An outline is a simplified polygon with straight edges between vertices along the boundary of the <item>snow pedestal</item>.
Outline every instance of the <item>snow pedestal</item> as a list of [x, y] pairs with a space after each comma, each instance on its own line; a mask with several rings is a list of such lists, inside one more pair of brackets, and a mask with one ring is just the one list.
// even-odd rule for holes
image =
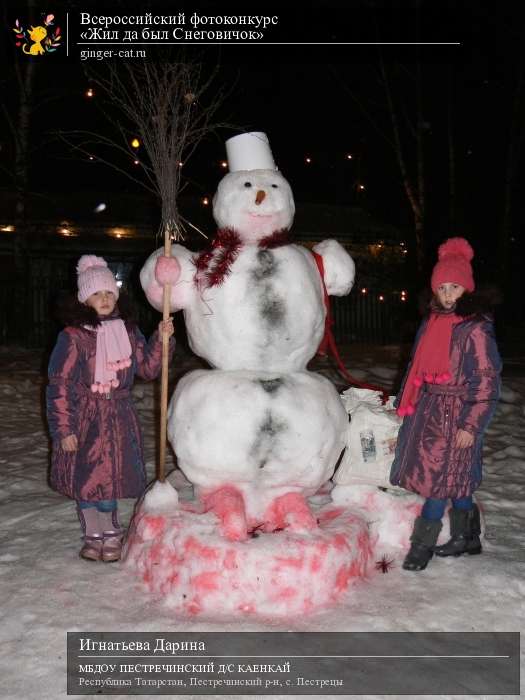
[[331, 505], [314, 510], [319, 526], [314, 530], [302, 533], [285, 530], [269, 533], [254, 533], [250, 539], [242, 542], [229, 541], [219, 533], [217, 517], [211, 513], [199, 513], [180, 508], [170, 513], [158, 514], [139, 509], [131, 526], [124, 549], [123, 560], [126, 567], [135, 570], [150, 591], [161, 596], [169, 607], [180, 613], [195, 615], [210, 615], [287, 617], [308, 613], [331, 606], [346, 592], [353, 581], [365, 575], [371, 554], [367, 522], [348, 509]]
[[[335, 505], [349, 509], [357, 516], [362, 518], [368, 523], [369, 529], [370, 546], [376, 560], [383, 556], [401, 562], [410, 546], [410, 538], [415, 518], [420, 515], [425, 498], [398, 488], [386, 491], [371, 485], [343, 485], [337, 484], [331, 492], [331, 497]], [[449, 514], [451, 504], [449, 500], [443, 521], [443, 525], [437, 544], [445, 544], [451, 537]], [[483, 506], [478, 499], [474, 497], [474, 502], [478, 505], [480, 512], [481, 538], [484, 538], [485, 526]]]
[[[381, 562], [389, 562], [399, 570], [410, 545], [409, 540], [415, 518], [420, 514], [423, 498], [406, 492], [386, 492], [373, 486], [335, 486], [330, 495], [333, 502], [320, 506], [309, 503], [319, 527], [305, 532], [295, 532], [289, 529], [268, 533], [255, 531], [246, 541], [230, 541], [221, 534], [219, 519], [211, 512], [203, 513], [196, 502], [178, 502], [177, 492], [168, 483], [155, 485], [155, 499], [146, 497], [134, 516], [123, 550], [123, 564], [135, 572], [149, 591], [162, 599], [166, 606], [180, 614], [197, 616], [260, 617], [282, 618], [306, 614], [335, 606], [355, 581], [383, 570]], [[438, 542], [446, 542], [450, 535], [447, 516]]]
[[[335, 506], [346, 508], [368, 523], [370, 544], [376, 562], [384, 557], [388, 560], [402, 561], [410, 545], [410, 537], [415, 519], [420, 513], [425, 498], [405, 492], [400, 489], [394, 492], [386, 491], [371, 485], [336, 485], [330, 494]], [[449, 532], [448, 525], [446, 531], [447, 536]]]

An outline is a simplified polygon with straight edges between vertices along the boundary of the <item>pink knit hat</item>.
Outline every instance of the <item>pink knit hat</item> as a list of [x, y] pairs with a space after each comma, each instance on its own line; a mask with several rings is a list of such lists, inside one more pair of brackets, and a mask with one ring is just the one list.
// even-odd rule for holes
[[83, 303], [93, 294], [99, 291], [108, 291], [113, 292], [117, 300], [119, 296], [119, 290], [114, 275], [108, 267], [106, 262], [103, 258], [93, 255], [83, 255], [79, 260], [77, 265], [78, 285], [78, 300]]
[[448, 282], [458, 284], [464, 287], [466, 291], [473, 292], [475, 287], [472, 268], [470, 262], [474, 256], [474, 251], [468, 242], [463, 238], [458, 237], [448, 239], [438, 248], [438, 261], [433, 270], [431, 278], [431, 287], [434, 294], [440, 285]]

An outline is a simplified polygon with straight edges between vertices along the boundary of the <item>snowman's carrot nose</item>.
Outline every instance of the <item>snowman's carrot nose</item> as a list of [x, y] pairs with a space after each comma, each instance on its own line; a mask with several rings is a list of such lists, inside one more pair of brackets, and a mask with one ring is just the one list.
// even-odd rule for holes
[[258, 190], [257, 193], [255, 201], [256, 204], [258, 205], [262, 203], [266, 196], [266, 192], [263, 190]]

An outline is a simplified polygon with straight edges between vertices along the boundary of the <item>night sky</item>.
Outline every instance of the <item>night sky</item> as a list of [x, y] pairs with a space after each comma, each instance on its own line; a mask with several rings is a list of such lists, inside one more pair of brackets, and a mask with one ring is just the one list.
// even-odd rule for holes
[[[467, 235], [478, 246], [481, 255], [489, 259], [501, 219], [507, 150], [517, 70], [523, 44], [523, 18], [511, 2], [494, 4], [459, 1], [422, 1], [418, 23], [413, 2], [304, 3], [296, 12], [248, 6], [199, 5], [217, 13], [280, 14], [280, 29], [271, 38], [288, 43], [285, 47], [264, 45], [209, 47], [203, 53], [210, 66], [220, 63], [219, 80], [235, 86], [219, 117], [242, 130], [263, 130], [269, 135], [276, 161], [292, 185], [298, 206], [302, 201], [363, 206], [382, 221], [408, 230], [413, 224], [393, 150], [386, 140], [392, 138], [384, 91], [379, 79], [378, 62], [380, 50], [389, 72], [395, 97], [402, 112], [413, 118], [415, 103], [414, 79], [418, 60], [422, 70], [428, 238], [430, 248], [449, 235]], [[67, 192], [82, 189], [133, 192], [137, 186], [103, 166], [71, 158], [65, 147], [50, 136], [53, 129], [107, 129], [94, 100], [83, 97], [88, 84], [81, 61], [58, 56], [41, 68], [39, 87], [61, 97], [42, 106], [32, 127], [38, 165], [32, 170], [31, 189]], [[223, 173], [218, 163], [225, 157], [223, 142], [236, 131], [224, 129], [203, 142], [185, 171], [190, 181], [186, 194], [212, 195]], [[296, 41], [460, 41], [462, 46], [301, 46], [290, 43]], [[457, 198], [456, 228], [452, 231], [449, 210], [448, 113], [454, 130]], [[119, 13], [122, 3], [55, 3], [52, 8], [94, 10]], [[14, 109], [18, 95], [9, 70], [13, 47], [5, 47], [8, 68], [3, 81], [7, 109]], [[3, 165], [8, 169], [12, 153], [10, 133], [4, 123], [2, 142]], [[411, 145], [408, 154], [409, 170], [414, 175], [415, 153]], [[6, 9], [11, 20], [13, 11], [23, 14], [22, 2]], [[515, 228], [523, 227], [523, 215], [517, 211]], [[3, 170], [2, 186], [9, 188], [9, 178]], [[515, 186], [523, 182], [523, 162]], [[126, 4], [123, 13], [132, 14], [132, 6]], [[149, 4], [160, 13], [160, 3]], [[356, 190], [359, 183], [365, 184], [365, 191]], [[149, 6], [141, 3], [141, 13]]]

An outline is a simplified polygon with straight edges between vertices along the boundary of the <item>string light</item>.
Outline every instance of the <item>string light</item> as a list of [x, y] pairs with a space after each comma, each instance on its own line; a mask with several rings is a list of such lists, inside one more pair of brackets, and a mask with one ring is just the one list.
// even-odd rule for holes
[[310, 157], [306, 156], [308, 157], [305, 157], [305, 163], [307, 164], [311, 164], [312, 161]]
[[137, 165], [141, 164], [140, 163], [140, 161], [138, 160], [134, 160], [134, 164]]
[[204, 197], [202, 200], [202, 204], [205, 206], [209, 205], [209, 201], [208, 197]]
[[220, 166], [225, 169], [226, 168], [228, 167], [228, 163], [225, 161], [221, 161]]
[[363, 184], [359, 184], [358, 186], [358, 190], [363, 191], [365, 190], [365, 186]]
[[88, 88], [85, 93], [85, 96], [89, 98], [90, 98], [94, 97], [94, 93], [95, 95], [93, 88]]
[[78, 235], [70, 224], [70, 222], [66, 220], [62, 220], [57, 226], [57, 233], [62, 236], [67, 237], [74, 237]]
[[384, 297], [383, 295], [379, 295], [379, 298], [378, 296], [379, 301], [383, 302], [384, 301]]
[[365, 287], [364, 286], [361, 290], [361, 292], [363, 295], [367, 293], [367, 288]]
[[91, 154], [89, 157], [90, 162], [91, 161], [95, 160], [94, 159], [94, 158]]
[[6, 232], [13, 232], [15, 231], [15, 227], [12, 225], [5, 225], [0, 228], [1, 231]]
[[130, 144], [133, 148], [138, 149], [140, 146], [141, 145], [139, 139], [137, 138], [133, 138], [130, 143]]
[[346, 157], [347, 160], [352, 160], [353, 158], [352, 154], [347, 154]]
[[183, 162], [181, 161], [179, 161], [178, 164], [179, 167], [183, 167]]

